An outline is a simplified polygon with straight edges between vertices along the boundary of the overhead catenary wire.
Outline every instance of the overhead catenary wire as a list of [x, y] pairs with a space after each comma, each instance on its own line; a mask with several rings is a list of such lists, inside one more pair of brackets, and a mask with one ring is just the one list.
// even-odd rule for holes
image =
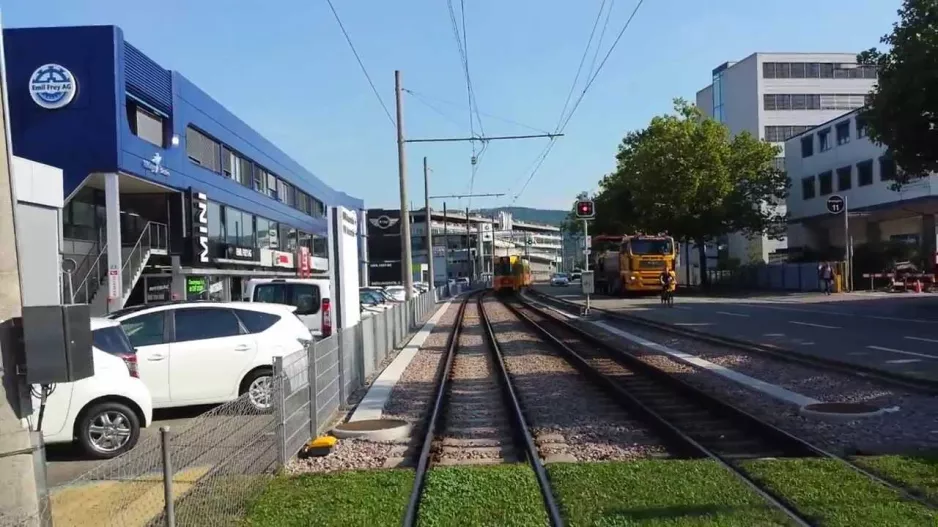
[[342, 32], [373, 92], [387, 117], [392, 125], [396, 128], [396, 122], [392, 116], [387, 106], [382, 99], [363, 62], [341, 20], [331, 0], [326, 0]]
[[[438, 114], [443, 112], [432, 105], [427, 101], [432, 101], [456, 107], [462, 107], [463, 104], [443, 99], [423, 93], [404, 88], [403, 91], [412, 96], [417, 100], [438, 112]], [[490, 113], [479, 111], [479, 115], [495, 120], [500, 121], [533, 131], [545, 134], [552, 133], [544, 129], [530, 126], [512, 119]], [[480, 135], [480, 140], [484, 140], [484, 135]]]

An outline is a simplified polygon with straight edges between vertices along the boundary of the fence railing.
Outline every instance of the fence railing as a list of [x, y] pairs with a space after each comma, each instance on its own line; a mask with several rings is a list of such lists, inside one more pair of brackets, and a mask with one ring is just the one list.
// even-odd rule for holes
[[438, 307], [437, 300], [463, 292], [462, 286], [442, 286], [434, 293], [423, 294], [312, 344], [305, 350], [275, 360], [272, 382], [272, 409], [260, 414], [245, 396], [215, 408], [178, 426], [145, 435], [133, 450], [100, 465], [71, 482], [50, 491], [51, 517], [56, 527], [86, 525], [109, 526], [128, 525], [233, 526], [277, 470], [294, 457], [306, 442], [328, 430], [354, 391], [362, 387], [376, 369]]
[[[710, 287], [715, 288], [746, 290], [771, 290], [805, 292], [823, 290], [818, 271], [820, 263], [815, 262], [806, 263], [782, 263], [745, 266], [732, 270], [707, 270]], [[836, 274], [842, 275], [843, 267], [843, 262], [832, 262], [832, 266]]]

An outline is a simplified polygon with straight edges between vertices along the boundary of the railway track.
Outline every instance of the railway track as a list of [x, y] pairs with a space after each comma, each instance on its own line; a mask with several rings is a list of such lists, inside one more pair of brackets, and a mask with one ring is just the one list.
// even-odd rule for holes
[[543, 337], [560, 349], [575, 366], [617, 396], [618, 400], [660, 434], [672, 449], [687, 456], [711, 458], [732, 472], [757, 493], [799, 525], [814, 525], [812, 521], [806, 518], [783, 497], [773, 493], [747, 474], [741, 463], [747, 459], [790, 457], [809, 457], [834, 459], [880, 484], [890, 488], [906, 499], [934, 508], [930, 503], [838, 456], [833, 455], [704, 392], [665, 372], [654, 367], [594, 336], [528, 303], [517, 301], [506, 301], [505, 305]]
[[475, 293], [463, 298], [448, 342], [433, 401], [424, 429], [424, 435], [417, 457], [415, 479], [403, 522], [404, 527], [416, 526], [427, 475], [432, 466], [463, 464], [483, 464], [527, 462], [534, 471], [551, 525], [558, 527], [563, 524], [547, 475], [530, 432], [483, 305], [483, 293]]

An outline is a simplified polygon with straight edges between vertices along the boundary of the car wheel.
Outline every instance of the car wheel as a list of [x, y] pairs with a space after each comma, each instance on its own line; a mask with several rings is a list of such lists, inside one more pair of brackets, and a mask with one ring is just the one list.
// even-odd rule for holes
[[256, 412], [266, 412], [270, 411], [272, 405], [273, 391], [273, 386], [272, 371], [261, 369], [250, 373], [244, 380], [241, 386], [240, 395], [247, 395], [247, 401]]
[[140, 422], [136, 414], [127, 406], [118, 402], [101, 402], [93, 405], [82, 412], [77, 428], [78, 441], [83, 451], [96, 459], [109, 459], [128, 451], [136, 445], [140, 435]]

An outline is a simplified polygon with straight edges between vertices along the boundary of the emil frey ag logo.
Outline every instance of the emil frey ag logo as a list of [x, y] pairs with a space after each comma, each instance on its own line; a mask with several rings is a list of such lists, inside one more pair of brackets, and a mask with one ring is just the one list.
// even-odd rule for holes
[[77, 92], [77, 81], [70, 71], [64, 67], [56, 64], [46, 64], [34, 71], [29, 82], [29, 91], [32, 98], [37, 105], [46, 109], [57, 109], [65, 107], [73, 100]]
[[170, 171], [161, 165], [162, 157], [157, 151], [150, 160], [143, 159], [142, 164], [145, 169], [153, 173], [165, 176], [170, 176]]

